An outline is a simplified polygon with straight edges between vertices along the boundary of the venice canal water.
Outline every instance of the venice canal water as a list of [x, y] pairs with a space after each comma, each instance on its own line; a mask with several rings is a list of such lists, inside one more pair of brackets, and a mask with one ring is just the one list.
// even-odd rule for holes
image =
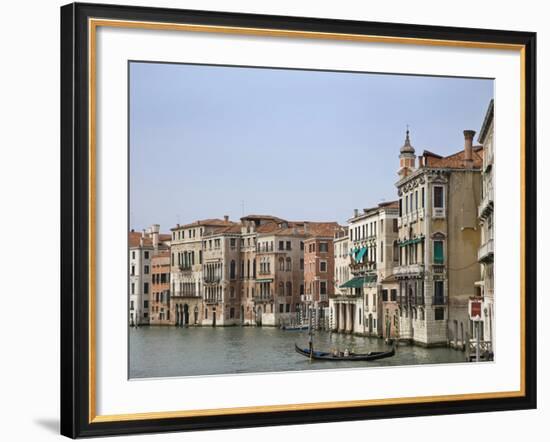
[[[130, 378], [166, 377], [290, 371], [305, 370], [427, 364], [467, 362], [465, 353], [447, 348], [435, 348], [429, 349], [413, 346], [399, 346], [394, 357], [368, 362], [355, 362], [311, 361], [295, 352], [294, 343], [304, 347], [308, 346], [308, 331], [284, 331], [276, 328], [246, 327], [196, 327], [184, 328], [153, 326], [129, 329], [129, 346]], [[336, 348], [342, 351], [346, 348], [356, 352], [380, 351], [389, 349], [382, 339], [316, 331], [314, 337], [314, 348], [320, 350], [330, 350]]]

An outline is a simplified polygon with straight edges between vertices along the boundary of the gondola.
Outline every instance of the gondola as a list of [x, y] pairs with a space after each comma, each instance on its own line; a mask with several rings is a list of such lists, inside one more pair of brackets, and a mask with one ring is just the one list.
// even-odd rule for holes
[[390, 351], [380, 352], [358, 353], [351, 352], [345, 356], [341, 353], [337, 355], [330, 352], [314, 351], [310, 356], [310, 350], [306, 348], [300, 348], [295, 342], [295, 351], [304, 356], [316, 360], [339, 361], [370, 361], [394, 356], [395, 352], [395, 346]]
[[309, 325], [282, 325], [280, 330], [291, 331], [309, 330]]

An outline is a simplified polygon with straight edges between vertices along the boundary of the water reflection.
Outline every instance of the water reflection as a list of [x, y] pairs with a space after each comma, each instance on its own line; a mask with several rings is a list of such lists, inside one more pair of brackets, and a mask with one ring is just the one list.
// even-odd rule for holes
[[[130, 378], [137, 378], [267, 372], [364, 367], [466, 362], [465, 353], [446, 348], [427, 349], [413, 346], [399, 346], [394, 357], [372, 361], [353, 362], [347, 361], [319, 361], [311, 363], [308, 359], [294, 352], [294, 343], [307, 348], [308, 338], [308, 331], [284, 331], [274, 328], [238, 327], [208, 327], [186, 328], [164, 327], [142, 327], [138, 329], [130, 329]], [[380, 339], [325, 332], [315, 332], [314, 347], [319, 350], [346, 349], [357, 352], [381, 351], [390, 348]]]

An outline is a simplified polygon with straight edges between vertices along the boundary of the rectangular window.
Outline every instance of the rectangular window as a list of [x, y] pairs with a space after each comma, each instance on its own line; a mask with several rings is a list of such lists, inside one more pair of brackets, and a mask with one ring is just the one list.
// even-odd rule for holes
[[304, 260], [302, 257], [300, 260], [300, 270], [304, 270]]
[[290, 312], [290, 308], [291, 304], [286, 304], [286, 312], [288, 313]]
[[144, 274], [149, 274], [149, 267], [150, 266], [146, 265], [144, 267]]
[[279, 313], [284, 313], [284, 304], [279, 304]]
[[131, 294], [133, 295], [135, 292], [135, 283], [131, 283]]
[[444, 281], [439, 280], [435, 280], [437, 281], [434, 281], [434, 305], [442, 305], [445, 303], [444, 300]]
[[434, 186], [434, 202], [433, 206], [436, 208], [443, 208], [444, 206], [444, 190], [442, 186]]
[[230, 241], [230, 246], [233, 250], [236, 246], [236, 240], [235, 238], [231, 238]]
[[400, 197], [399, 202], [399, 217], [402, 217], [402, 200]]
[[388, 301], [388, 291], [387, 289], [383, 289], [382, 292], [382, 301]]
[[144, 300], [143, 304], [143, 308], [146, 309], [149, 307], [149, 302], [148, 300]]
[[435, 320], [444, 320], [444, 308], [436, 308], [434, 311], [435, 316]]
[[302, 250], [304, 250], [304, 242], [302, 241], [300, 241], [300, 250], [304, 251]]
[[419, 209], [418, 208], [418, 191], [415, 191], [415, 210]]
[[132, 251], [132, 259], [135, 259], [135, 251]]
[[143, 288], [143, 292], [144, 294], [148, 294], [149, 292], [149, 283], [145, 282]]
[[284, 250], [284, 241], [279, 241], [278, 249], [280, 250]]
[[443, 242], [444, 241], [438, 240], [434, 240], [433, 243], [433, 258], [434, 264], [442, 264], [444, 263]]
[[130, 303], [130, 310], [134, 310], [134, 302], [133, 299]]
[[327, 261], [320, 261], [320, 272], [327, 272]]
[[398, 232], [398, 221], [397, 219], [393, 219], [393, 232]]
[[149, 252], [147, 251], [144, 252], [144, 257], [145, 259], [149, 259]]
[[291, 241], [286, 241], [286, 250], [291, 250]]
[[324, 242], [321, 242], [319, 245], [319, 252], [328, 252], [328, 243]]
[[383, 262], [384, 260], [384, 245], [383, 241], [381, 241], [380, 250], [381, 250], [380, 257], [380, 261]]
[[405, 198], [405, 213], [408, 213], [409, 205], [409, 199], [408, 194]]
[[391, 296], [390, 300], [395, 302], [396, 300], [397, 302], [397, 290], [395, 289], [391, 289], [390, 294], [390, 298]]
[[327, 293], [327, 282], [325, 281], [321, 281], [320, 284], [320, 294], [322, 295], [326, 295]]

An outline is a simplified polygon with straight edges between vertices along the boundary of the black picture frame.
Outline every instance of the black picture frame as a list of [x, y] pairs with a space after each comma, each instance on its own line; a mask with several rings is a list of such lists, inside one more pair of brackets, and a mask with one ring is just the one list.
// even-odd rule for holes
[[[536, 196], [536, 33], [524, 32], [340, 20], [141, 7], [72, 3], [61, 8], [61, 267], [61, 434], [72, 438], [124, 434], [231, 428], [448, 414], [536, 408], [536, 260]], [[524, 49], [524, 117], [524, 234], [524, 290], [525, 294], [524, 311], [524, 396], [369, 406], [312, 410], [257, 412], [213, 416], [158, 418], [97, 422], [90, 421], [89, 335], [90, 331], [89, 283], [90, 273], [89, 212], [90, 190], [88, 176], [90, 160], [87, 148], [90, 135], [88, 124], [89, 115], [88, 84], [89, 29], [87, 20], [93, 18], [170, 23], [178, 23], [263, 29], [277, 29], [306, 32], [386, 36], [392, 37], [522, 45]]]

